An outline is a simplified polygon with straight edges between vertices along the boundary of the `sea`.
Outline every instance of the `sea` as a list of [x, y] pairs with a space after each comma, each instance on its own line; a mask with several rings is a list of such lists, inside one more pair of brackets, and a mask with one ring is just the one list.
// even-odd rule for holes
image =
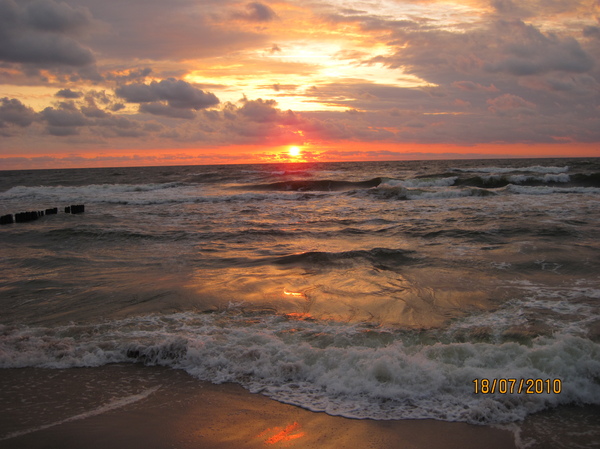
[[[0, 225], [0, 368], [71, 370], [117, 364], [163, 367], [187, 373], [191, 378], [216, 383], [234, 382], [253, 392], [313, 411], [357, 419], [430, 419], [513, 428], [519, 447], [600, 447], [600, 158], [314, 163], [0, 171], [0, 215], [58, 207], [58, 214], [41, 216], [37, 221]], [[64, 213], [65, 206], [85, 205], [84, 213]], [[559, 425], [570, 426], [566, 437]]]

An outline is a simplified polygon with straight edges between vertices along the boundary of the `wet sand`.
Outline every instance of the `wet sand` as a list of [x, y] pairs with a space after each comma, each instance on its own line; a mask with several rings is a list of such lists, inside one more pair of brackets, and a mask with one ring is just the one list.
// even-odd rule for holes
[[53, 448], [73, 449], [116, 448], [139, 449], [194, 448], [263, 448], [267, 447], [306, 448], [388, 448], [435, 449], [470, 448], [507, 449], [516, 447], [512, 433], [491, 427], [426, 420], [382, 421], [346, 419], [308, 411], [301, 408], [276, 402], [260, 394], [253, 394], [234, 384], [216, 385], [196, 380], [184, 373], [160, 367], [152, 368], [137, 366], [112, 365], [104, 367], [62, 370], [24, 369], [0, 369], [0, 405], [3, 418], [0, 423], [0, 448], [20, 449]]

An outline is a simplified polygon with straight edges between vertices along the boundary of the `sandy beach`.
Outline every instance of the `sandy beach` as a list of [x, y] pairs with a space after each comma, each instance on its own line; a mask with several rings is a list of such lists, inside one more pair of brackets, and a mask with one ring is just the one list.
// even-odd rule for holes
[[0, 370], [0, 404], [3, 416], [0, 426], [0, 448], [12, 449], [61, 448], [146, 448], [262, 448], [266, 447], [307, 448], [445, 448], [490, 448], [507, 449], [516, 447], [510, 432], [488, 427], [428, 420], [383, 421], [346, 419], [313, 412], [297, 407], [280, 403], [259, 394], [253, 394], [234, 384], [216, 385], [195, 380], [183, 372], [157, 367], [150, 368], [132, 365], [110, 365], [102, 367], [71, 370], [9, 369]]

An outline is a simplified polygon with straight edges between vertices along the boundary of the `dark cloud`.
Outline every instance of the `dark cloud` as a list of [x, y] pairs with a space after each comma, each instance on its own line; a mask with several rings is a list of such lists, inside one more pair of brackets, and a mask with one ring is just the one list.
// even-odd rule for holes
[[95, 103], [97, 101], [104, 105], [108, 105], [112, 103], [115, 99], [113, 95], [108, 95], [105, 90], [100, 91], [92, 90], [85, 93], [85, 101], [89, 104]]
[[244, 100], [244, 105], [239, 109], [239, 113], [248, 118], [249, 120], [257, 122], [272, 122], [278, 119], [279, 112], [276, 106], [277, 102], [274, 100], [264, 100], [260, 98], [256, 100]]
[[34, 28], [45, 31], [61, 33], [77, 33], [89, 27], [94, 22], [88, 9], [82, 8], [74, 8], [63, 2], [59, 3], [49, 0], [36, 0], [27, 4], [25, 8], [25, 14], [26, 22]]
[[51, 35], [43, 36], [34, 34], [14, 35], [0, 42], [0, 60], [11, 62], [24, 63], [29, 63], [39, 65], [48, 65], [59, 64], [78, 67], [91, 64], [96, 60], [89, 49], [83, 47], [75, 41], [69, 38], [58, 35]]
[[88, 123], [84, 115], [76, 109], [66, 108], [65, 107], [58, 109], [51, 107], [46, 107], [41, 113], [42, 118], [47, 121], [48, 125], [56, 127], [77, 127], [86, 125]]
[[187, 119], [192, 119], [196, 116], [191, 110], [187, 109], [178, 108], [161, 103], [145, 103], [140, 105], [139, 112], [162, 116], [174, 118]]
[[414, 20], [405, 19], [399, 20], [391, 20], [387, 18], [370, 14], [364, 11], [349, 10], [345, 9], [338, 13], [329, 13], [322, 16], [322, 19], [330, 23], [337, 24], [353, 23], [358, 24], [363, 31], [381, 31], [405, 29], [417, 29], [421, 28], [421, 24]]
[[65, 137], [77, 135], [81, 132], [77, 127], [67, 126], [57, 126], [49, 125], [47, 129], [49, 134], [58, 137]]
[[119, 83], [135, 81], [139, 80], [143, 80], [152, 73], [152, 69], [147, 67], [142, 69], [134, 69], [126, 70], [120, 73], [109, 73], [105, 75], [105, 79], [118, 82]]
[[513, 0], [492, 0], [491, 4], [498, 14], [504, 17], [524, 18], [529, 17], [533, 15], [531, 11], [527, 9], [524, 2], [515, 3]]
[[598, 26], [586, 26], [583, 30], [583, 34], [584, 36], [589, 38], [600, 39], [600, 27]]
[[70, 89], [63, 89], [58, 91], [55, 95], [57, 97], [69, 99], [74, 99], [82, 97], [83, 95], [81, 92], [73, 91]]
[[233, 17], [239, 19], [255, 22], [266, 22], [274, 20], [277, 16], [275, 12], [268, 6], [264, 4], [257, 2], [253, 2], [246, 5], [246, 12], [242, 13], [237, 13], [233, 14]]
[[561, 39], [554, 35], [546, 35], [531, 25], [527, 25], [520, 21], [505, 22], [500, 20], [496, 25], [496, 30], [501, 39], [501, 54], [496, 56], [496, 61], [487, 62], [484, 67], [488, 70], [505, 72], [518, 76], [524, 76], [558, 71], [570, 73], [584, 73], [590, 71], [594, 65], [594, 61], [581, 47], [578, 41], [570, 37]]
[[109, 116], [109, 115], [110, 114], [94, 105], [90, 105], [92, 106], [83, 106], [81, 107], [81, 111], [85, 117], [90, 118], [105, 118]]
[[0, 128], [4, 127], [9, 124], [15, 125], [21, 127], [28, 127], [36, 118], [36, 114], [31, 108], [24, 105], [17, 99], [10, 99], [7, 97], [0, 99]]
[[402, 69], [406, 72], [438, 85], [445, 85], [469, 79], [476, 83], [501, 87], [492, 74], [504, 74], [512, 76], [528, 76], [553, 72], [578, 73], [588, 73], [594, 66], [594, 60], [581, 46], [578, 41], [571, 37], [562, 37], [549, 33], [544, 33], [532, 25], [526, 24], [519, 20], [496, 20], [483, 27], [458, 33], [439, 29], [412, 31], [401, 29], [393, 30], [397, 52], [392, 56], [377, 56], [371, 59], [370, 63], [381, 63], [393, 69]]
[[[122, 86], [116, 89], [115, 93], [120, 97], [131, 103], [153, 103], [153, 105], [146, 107], [144, 112], [148, 112], [157, 115], [166, 115], [172, 117], [184, 118], [182, 112], [179, 116], [171, 109], [188, 109], [197, 110], [207, 108], [219, 104], [219, 100], [214, 94], [205, 92], [184, 81], [170, 78], [159, 82], [154, 81], [149, 84], [135, 83]], [[157, 102], [166, 102], [165, 107], [158, 107]], [[188, 113], [185, 118], [190, 118]]]
[[130, 119], [126, 117], [113, 115], [109, 115], [104, 118], [98, 119], [94, 122], [96, 126], [90, 130], [95, 134], [101, 136], [106, 139], [121, 138], [145, 138], [152, 134], [158, 130], [162, 129], [162, 125], [148, 122], [145, 123]]
[[47, 107], [40, 114], [41, 118], [47, 122], [47, 130], [50, 135], [61, 137], [72, 136], [80, 133], [80, 128], [89, 123], [85, 116], [71, 103], [62, 103], [59, 108]]
[[80, 30], [89, 26], [92, 17], [87, 10], [80, 8], [75, 9], [64, 3], [57, 3], [51, 0], [43, 0], [17, 3], [12, 0], [0, 0], [0, 61], [47, 66], [62, 65], [74, 67], [82, 67], [95, 63], [95, 58], [91, 51], [75, 40], [74, 35]]
[[[81, 135], [91, 139], [104, 138], [109, 139], [117, 137], [134, 137], [141, 138], [162, 130], [163, 126], [154, 122], [134, 120], [124, 116], [114, 115], [110, 111], [97, 106], [97, 101], [110, 108], [114, 106], [105, 92], [91, 91], [85, 94], [83, 102], [62, 102], [53, 107], [46, 108], [39, 114], [41, 119], [47, 123], [47, 132], [51, 135], [58, 137]], [[176, 110], [185, 113], [190, 112], [186, 110]]]
[[125, 85], [120, 87], [115, 90], [116, 95], [124, 99], [128, 102], [137, 103], [151, 102], [159, 100], [160, 98], [153, 85], [159, 84], [155, 81], [150, 85], [140, 83]]
[[272, 37], [267, 36], [256, 30], [243, 29], [230, 26], [231, 15], [223, 12], [240, 3], [234, 0], [179, 0], [168, 2], [161, 0], [129, 0], [121, 2], [90, 0], [76, 0], [78, 4], [87, 5], [96, 20], [106, 24], [106, 29], [92, 36], [89, 42], [97, 53], [113, 60], [120, 59], [127, 61], [154, 60], [167, 60], [172, 61], [196, 59], [215, 56], [221, 56], [226, 53], [244, 49], [254, 45], [263, 46], [272, 43]]

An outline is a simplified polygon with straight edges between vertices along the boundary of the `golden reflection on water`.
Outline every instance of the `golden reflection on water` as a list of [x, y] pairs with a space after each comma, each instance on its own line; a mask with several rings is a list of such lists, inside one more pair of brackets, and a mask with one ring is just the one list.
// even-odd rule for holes
[[282, 267], [270, 265], [213, 269], [198, 269], [187, 287], [192, 289], [198, 299], [197, 308], [224, 310], [233, 304], [247, 311], [270, 311], [298, 320], [314, 319], [347, 322], [366, 322], [376, 325], [391, 325], [409, 328], [429, 328], [442, 326], [452, 319], [478, 310], [493, 308], [494, 280], [480, 272], [468, 271], [458, 268], [444, 269], [421, 266], [403, 267], [399, 269], [382, 269], [364, 264], [349, 264], [345, 266], [321, 266], [314, 270], [296, 266]]
[[285, 317], [292, 320], [303, 321], [307, 321], [316, 319], [310, 314], [308, 313], [303, 313], [291, 312], [293, 313], [289, 313], [285, 314]]
[[284, 288], [283, 293], [283, 294], [287, 296], [300, 297], [306, 297], [304, 293], [300, 292], [291, 292]]

